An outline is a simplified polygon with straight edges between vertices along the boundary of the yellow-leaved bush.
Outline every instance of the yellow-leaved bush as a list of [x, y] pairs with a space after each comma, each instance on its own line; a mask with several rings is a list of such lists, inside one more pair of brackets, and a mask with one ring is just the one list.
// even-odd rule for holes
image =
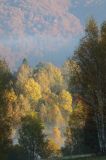
[[62, 146], [64, 143], [61, 133], [60, 129], [58, 127], [54, 127], [53, 130], [53, 138], [58, 146]]
[[25, 86], [25, 92], [28, 97], [29, 95], [29, 99], [30, 97], [31, 99], [36, 101], [40, 99], [41, 97], [41, 89], [40, 85], [36, 82], [35, 82], [33, 78], [32, 78], [28, 79], [28, 80], [25, 85], [24, 88]]
[[67, 91], [66, 90], [62, 90], [62, 91], [59, 96], [60, 100], [60, 104], [63, 109], [67, 111], [72, 112], [72, 98], [71, 94]]
[[54, 155], [57, 156], [55, 155], [60, 155], [61, 154], [60, 147], [59, 145], [54, 142], [54, 140], [50, 139], [48, 141], [47, 147], [47, 151], [49, 151], [48, 154]]
[[12, 103], [16, 101], [17, 99], [17, 97], [13, 89], [9, 91], [7, 89], [5, 92], [5, 97], [8, 102], [8, 103]]

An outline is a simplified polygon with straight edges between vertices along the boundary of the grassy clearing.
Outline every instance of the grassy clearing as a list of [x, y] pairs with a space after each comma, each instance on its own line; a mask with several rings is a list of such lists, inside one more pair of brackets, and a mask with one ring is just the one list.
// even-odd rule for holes
[[[106, 156], [94, 156], [96, 157], [83, 158], [79, 158], [71, 159], [73, 158], [69, 159], [71, 158], [67, 159], [68, 160], [106, 160]], [[64, 158], [63, 160], [65, 160]]]

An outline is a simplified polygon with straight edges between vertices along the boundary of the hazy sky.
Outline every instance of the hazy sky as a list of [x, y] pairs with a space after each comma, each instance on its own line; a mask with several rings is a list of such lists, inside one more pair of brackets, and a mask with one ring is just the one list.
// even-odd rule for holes
[[90, 16], [94, 16], [99, 24], [105, 20], [106, 20], [106, 0], [0, 0], [0, 56], [5, 57], [11, 67], [15, 66], [21, 62], [23, 58], [28, 58], [31, 64], [35, 64], [41, 61], [48, 61], [52, 62], [57, 65], [61, 65], [64, 61], [67, 58], [73, 54], [73, 51], [77, 46], [80, 38], [83, 33], [85, 23]]

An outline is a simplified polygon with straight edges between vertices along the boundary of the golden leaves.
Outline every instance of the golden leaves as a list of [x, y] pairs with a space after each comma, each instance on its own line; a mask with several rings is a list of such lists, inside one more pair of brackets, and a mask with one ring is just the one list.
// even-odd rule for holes
[[37, 101], [38, 100], [41, 98], [41, 90], [40, 85], [36, 82], [35, 82], [33, 78], [32, 78], [28, 79], [28, 80], [25, 85], [24, 88], [25, 86], [25, 91], [27, 95], [28, 96], [33, 100]]
[[15, 102], [17, 99], [17, 97], [14, 91], [14, 90], [7, 91], [6, 89], [5, 93], [5, 97], [8, 102], [11, 103]]
[[64, 90], [60, 93], [60, 104], [63, 108], [63, 109], [67, 111], [72, 112], [72, 97], [70, 93], [68, 91]]

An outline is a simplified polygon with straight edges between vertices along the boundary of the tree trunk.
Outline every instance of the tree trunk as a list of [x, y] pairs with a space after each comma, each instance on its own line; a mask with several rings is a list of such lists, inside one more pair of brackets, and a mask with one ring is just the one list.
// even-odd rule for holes
[[102, 110], [100, 111], [96, 114], [96, 122], [98, 135], [98, 139], [100, 151], [101, 153], [105, 153], [106, 152], [106, 148], [105, 135], [104, 123], [104, 119], [103, 112]]

